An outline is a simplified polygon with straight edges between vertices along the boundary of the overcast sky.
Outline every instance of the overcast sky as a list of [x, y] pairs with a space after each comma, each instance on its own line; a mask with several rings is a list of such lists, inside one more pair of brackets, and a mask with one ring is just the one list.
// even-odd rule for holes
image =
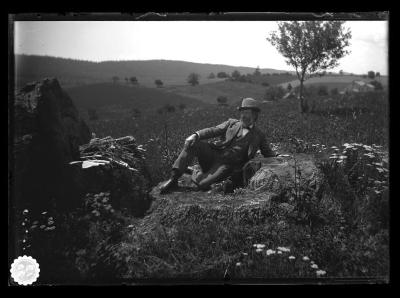
[[[266, 39], [270, 32], [277, 29], [277, 23], [272, 21], [135, 21], [32, 21], [32, 22], [15, 22], [15, 53], [20, 54], [45, 55], [94, 61], [117, 60], [149, 60], [154, 59], [177, 60], [205, 63], [220, 64], [288, 70], [293, 70], [279, 53]], [[360, 73], [365, 73], [370, 70], [378, 71], [383, 75], [388, 74], [388, 21], [353, 21], [347, 22], [345, 26], [351, 30], [352, 34], [350, 45], [351, 54], [340, 60], [340, 66], [331, 71], [338, 71], [342, 68], [345, 72]]]

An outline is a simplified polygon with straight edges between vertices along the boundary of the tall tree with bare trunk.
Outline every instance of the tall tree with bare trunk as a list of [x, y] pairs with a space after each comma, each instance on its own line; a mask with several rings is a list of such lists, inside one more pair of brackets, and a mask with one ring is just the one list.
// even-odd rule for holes
[[278, 31], [273, 32], [266, 38], [286, 59], [286, 63], [294, 67], [298, 78], [300, 82], [299, 95], [300, 102], [299, 103], [301, 113], [307, 113], [309, 110], [307, 99], [303, 97], [303, 91], [304, 81], [317, 72], [323, 70], [335, 67], [339, 65], [338, 60], [351, 52], [345, 49], [349, 44], [351, 36], [351, 32], [344, 27], [344, 21], [291, 21], [289, 22], [278, 22]]

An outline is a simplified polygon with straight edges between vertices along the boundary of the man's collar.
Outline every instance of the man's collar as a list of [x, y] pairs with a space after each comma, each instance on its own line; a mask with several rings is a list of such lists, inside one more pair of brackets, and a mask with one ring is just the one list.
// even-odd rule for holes
[[248, 127], [246, 127], [242, 125], [244, 129], [245, 128], [246, 128], [250, 130], [254, 128], [255, 125], [253, 124]]

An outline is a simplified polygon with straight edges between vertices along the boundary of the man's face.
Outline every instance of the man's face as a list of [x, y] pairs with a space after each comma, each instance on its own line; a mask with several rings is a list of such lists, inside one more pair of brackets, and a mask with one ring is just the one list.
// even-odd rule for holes
[[256, 113], [258, 113], [254, 111], [249, 109], [245, 109], [240, 111], [240, 119], [242, 122], [244, 126], [249, 126], [254, 124], [256, 120]]

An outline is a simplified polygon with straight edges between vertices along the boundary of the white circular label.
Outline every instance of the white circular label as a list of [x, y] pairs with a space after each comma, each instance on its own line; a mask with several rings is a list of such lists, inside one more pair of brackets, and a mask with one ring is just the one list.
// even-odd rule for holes
[[11, 266], [10, 273], [11, 271], [11, 276], [14, 280], [16, 282], [20, 285], [29, 285], [36, 281], [39, 276], [40, 268], [39, 270], [39, 265], [35, 259], [29, 256], [24, 255], [19, 257], [15, 259]]

